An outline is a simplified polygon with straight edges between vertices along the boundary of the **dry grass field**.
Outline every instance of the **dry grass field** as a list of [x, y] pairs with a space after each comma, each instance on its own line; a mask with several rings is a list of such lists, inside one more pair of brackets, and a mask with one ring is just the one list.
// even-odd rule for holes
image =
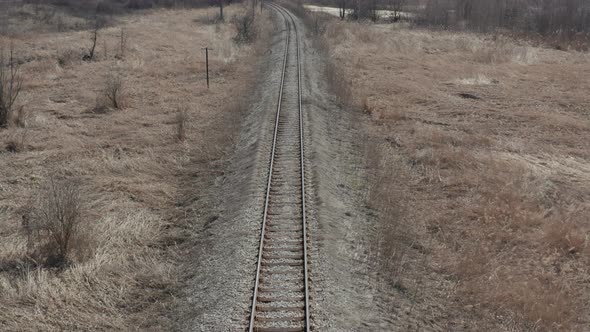
[[373, 258], [376, 262], [384, 292], [393, 298], [392, 310], [403, 311], [401, 320], [407, 330], [532, 331], [584, 331], [590, 329], [590, 220], [590, 149], [590, 54], [536, 47], [498, 35], [482, 35], [410, 29], [395, 25], [376, 25], [330, 20], [325, 35], [333, 62], [352, 92], [353, 103], [367, 113], [368, 157], [373, 175], [368, 204], [379, 212], [380, 228], [375, 230]]
[[[95, 61], [82, 61], [91, 44], [92, 31], [72, 27], [63, 32], [25, 19], [11, 22], [14, 38], [0, 37], [0, 44], [6, 51], [13, 42], [23, 81], [23, 89], [17, 103], [24, 111], [15, 123], [0, 131], [0, 319], [0, 330], [15, 331], [84, 330], [168, 330], [173, 322], [168, 318], [183, 279], [186, 257], [179, 257], [177, 248], [186, 238], [190, 218], [199, 218], [199, 211], [185, 211], [182, 206], [188, 192], [195, 199], [212, 189], [189, 187], [211, 172], [200, 172], [226, 156], [244, 108], [237, 104], [250, 87], [247, 83], [254, 77], [255, 52], [252, 46], [239, 47], [233, 40], [236, 33], [230, 18], [244, 11], [240, 4], [226, 7], [226, 23], [213, 23], [217, 10], [156, 10], [116, 17], [108, 26], [99, 31]], [[47, 227], [32, 228], [33, 221], [48, 215], [63, 215], [76, 220], [66, 252], [57, 259], [48, 249], [53, 241]], [[204, 78], [204, 47], [210, 47], [211, 89], [207, 90]], [[74, 22], [80, 19], [60, 16], [59, 22]]]

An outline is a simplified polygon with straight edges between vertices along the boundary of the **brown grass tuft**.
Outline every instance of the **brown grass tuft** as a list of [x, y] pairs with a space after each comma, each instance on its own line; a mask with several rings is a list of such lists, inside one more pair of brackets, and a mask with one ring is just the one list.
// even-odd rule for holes
[[185, 140], [186, 138], [186, 133], [188, 122], [188, 114], [186, 109], [182, 108], [183, 109], [178, 109], [176, 116], [176, 139], [181, 142]]
[[28, 131], [25, 129], [16, 129], [10, 131], [9, 137], [5, 145], [5, 149], [7, 152], [16, 153], [24, 152], [27, 148]]

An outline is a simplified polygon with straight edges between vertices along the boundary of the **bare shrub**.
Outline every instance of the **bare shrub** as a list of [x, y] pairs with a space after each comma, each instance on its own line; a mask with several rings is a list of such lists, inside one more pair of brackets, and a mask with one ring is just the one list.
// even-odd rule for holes
[[28, 239], [28, 256], [37, 263], [52, 267], [62, 267], [71, 262], [82, 253], [84, 247], [81, 240], [81, 226], [83, 219], [84, 204], [79, 181], [50, 177], [39, 192], [34, 204], [31, 208], [31, 214], [23, 217], [23, 226]]
[[193, 19], [193, 22], [200, 24], [207, 25], [212, 25], [220, 23], [222, 21], [219, 16], [219, 14], [214, 14], [212, 15], [206, 14]]
[[97, 97], [96, 105], [94, 111], [98, 113], [104, 113], [110, 110], [115, 109], [119, 110], [126, 107], [126, 97], [124, 81], [122, 77], [118, 74], [110, 74], [106, 80], [105, 85], [103, 89]]
[[184, 141], [186, 138], [186, 129], [188, 121], [188, 117], [187, 110], [185, 109], [179, 109], [177, 114], [176, 117], [176, 124], [177, 128], [176, 133], [176, 137], [178, 141]]
[[236, 30], [236, 35], [233, 40], [238, 44], [247, 44], [251, 43], [256, 39], [258, 32], [255, 23], [254, 17], [251, 13], [247, 13], [240, 16], [238, 15], [233, 16], [232, 22]]
[[79, 51], [72, 49], [66, 49], [68, 50], [58, 51], [57, 58], [58, 65], [63, 68], [69, 66], [73, 64], [77, 61], [80, 61], [81, 55]]
[[14, 111], [15, 103], [22, 89], [22, 78], [20, 75], [20, 67], [14, 56], [14, 48], [11, 42], [8, 58], [6, 58], [3, 49], [0, 48], [0, 127], [6, 127]]
[[17, 127], [22, 128], [26, 128], [28, 124], [30, 117], [30, 113], [26, 110], [24, 106], [20, 106], [16, 112], [13, 112], [11, 120], [12, 124]]
[[[583, 217], [578, 216], [574, 213], [562, 213], [553, 217], [551, 221], [544, 225], [544, 241], [550, 249], [556, 249], [563, 253], [572, 254], [584, 253], [584, 252], [588, 245], [587, 242], [588, 242], [583, 225], [584, 223]], [[581, 212], [577, 212], [582, 216], [587, 215]]]
[[7, 142], [5, 146], [5, 149], [7, 152], [16, 153], [22, 152], [26, 150], [27, 132], [26, 128], [25, 130], [15, 131], [10, 137]]
[[317, 36], [321, 36], [326, 32], [327, 28], [328, 19], [329, 19], [326, 14], [319, 13], [315, 13], [311, 15], [312, 25], [312, 30], [313, 34]]

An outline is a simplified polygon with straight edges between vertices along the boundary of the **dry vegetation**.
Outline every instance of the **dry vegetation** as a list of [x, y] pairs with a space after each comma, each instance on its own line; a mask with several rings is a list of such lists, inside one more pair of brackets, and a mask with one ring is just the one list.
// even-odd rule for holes
[[333, 82], [347, 82], [345, 95], [352, 91], [352, 106], [363, 109], [369, 119], [366, 126], [370, 138], [367, 156], [373, 179], [367, 204], [379, 214], [379, 228], [375, 232], [373, 256], [385, 294], [392, 294], [392, 310], [403, 311], [401, 326], [407, 329], [552, 331], [561, 330], [583, 331], [589, 328], [590, 223], [588, 219], [590, 191], [590, 153], [587, 146], [590, 136], [590, 57], [587, 53], [569, 52], [534, 47], [526, 43], [500, 36], [442, 32], [405, 28], [401, 25], [375, 25], [334, 20], [329, 21], [325, 35], [329, 54], [338, 71], [328, 66]]
[[[178, 302], [177, 295], [189, 262], [178, 254], [178, 246], [189, 237], [189, 223], [200, 217], [199, 211], [184, 211], [187, 195], [194, 200], [208, 194], [209, 186], [192, 187], [200, 182], [211, 182], [210, 163], [222, 161], [233, 144], [231, 132], [236, 130], [244, 107], [227, 107], [226, 101], [247, 92], [249, 79], [253, 77], [255, 56], [251, 46], [238, 46], [233, 40], [237, 33], [232, 23], [203, 24], [203, 17], [214, 16], [217, 10], [157, 10], [119, 17], [98, 32], [94, 61], [82, 61], [95, 34], [91, 28], [61, 32], [28, 20], [11, 20], [11, 31], [20, 31], [12, 37], [0, 36], [0, 46], [7, 51], [12, 43], [23, 82], [11, 124], [0, 130], [0, 273], [0, 330], [46, 331], [51, 330], [169, 330], [173, 323], [167, 315]], [[211, 89], [207, 89], [204, 78], [204, 46], [210, 47]], [[241, 4], [226, 7], [227, 15], [236, 15], [243, 11]], [[64, 21], [79, 19], [63, 16]], [[35, 8], [25, 5], [25, 12]], [[83, 21], [85, 27], [93, 26]]]

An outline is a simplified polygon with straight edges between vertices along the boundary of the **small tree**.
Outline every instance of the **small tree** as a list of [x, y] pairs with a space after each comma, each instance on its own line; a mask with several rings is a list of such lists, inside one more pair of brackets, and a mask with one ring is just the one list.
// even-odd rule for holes
[[233, 16], [232, 21], [236, 29], [237, 34], [234, 38], [234, 41], [239, 44], [247, 44], [252, 42], [256, 39], [257, 35], [257, 31], [256, 27], [254, 23], [254, 16], [249, 13], [247, 13], [242, 16]]
[[22, 89], [22, 79], [19, 72], [19, 65], [14, 57], [14, 47], [12, 42], [10, 46], [8, 59], [5, 55], [4, 52], [0, 47], [0, 127], [6, 127], [14, 110], [15, 103]]
[[104, 19], [97, 15], [96, 14], [94, 21], [91, 37], [91, 42], [92, 44], [87, 55], [84, 56], [84, 60], [89, 61], [93, 61], [95, 56], [95, 52], [98, 39], [99, 32], [100, 30], [104, 25]]
[[390, 0], [390, 8], [392, 12], [391, 19], [395, 22], [401, 20], [402, 10], [403, 12], [404, 7], [406, 4], [407, 0]]

